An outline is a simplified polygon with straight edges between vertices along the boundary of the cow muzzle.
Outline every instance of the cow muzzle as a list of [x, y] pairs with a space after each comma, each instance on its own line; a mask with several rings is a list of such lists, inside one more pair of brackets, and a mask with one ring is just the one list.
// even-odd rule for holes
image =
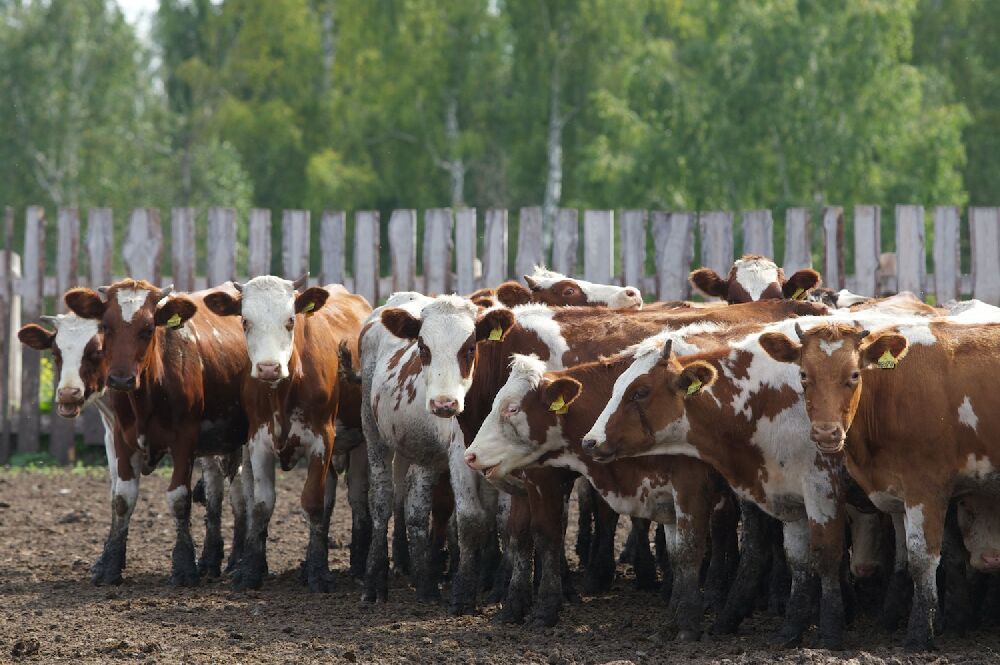
[[281, 368], [280, 363], [272, 361], [258, 362], [255, 367], [256, 371], [255, 378], [261, 381], [272, 383], [278, 382], [281, 378]]
[[107, 383], [109, 387], [116, 390], [128, 392], [133, 391], [138, 387], [138, 380], [135, 373], [128, 373], [122, 372], [120, 373], [108, 373]]
[[58, 389], [56, 402], [58, 415], [65, 418], [76, 418], [80, 413], [84, 404], [83, 389], [76, 387], [66, 387]]
[[444, 418], [450, 418], [460, 414], [458, 399], [442, 396], [429, 399], [428, 408], [433, 415]]
[[989, 549], [981, 552], [978, 558], [978, 562], [974, 560], [973, 566], [980, 571], [989, 572], [994, 572], [1000, 569], [1000, 550], [994, 549]]
[[851, 572], [856, 579], [866, 579], [875, 576], [879, 570], [879, 564], [864, 563], [860, 564], [851, 564]]
[[596, 461], [601, 462], [609, 462], [613, 460], [616, 454], [614, 449], [609, 445], [607, 441], [601, 442], [594, 438], [587, 438], [582, 440], [581, 445], [584, 452]]
[[812, 424], [810, 432], [810, 438], [821, 452], [827, 454], [832, 454], [842, 452], [845, 442], [846, 432], [841, 424], [836, 422], [816, 422]]
[[642, 308], [643, 304], [642, 298], [638, 290], [631, 288], [626, 288], [615, 300], [614, 305], [614, 309], [620, 309], [624, 310], [631, 309], [638, 310]]

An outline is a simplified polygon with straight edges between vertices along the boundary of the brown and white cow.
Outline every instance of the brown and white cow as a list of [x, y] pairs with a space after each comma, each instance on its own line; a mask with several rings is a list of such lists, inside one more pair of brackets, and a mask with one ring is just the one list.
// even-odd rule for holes
[[616, 310], [642, 309], [643, 302], [640, 290], [634, 287], [598, 284], [567, 276], [537, 265], [532, 274], [523, 276], [527, 287], [513, 280], [505, 282], [494, 288], [486, 288], [478, 290], [467, 297], [476, 304], [487, 308], [499, 304], [510, 307], [532, 303], [537, 303], [555, 306], [603, 306]]
[[286, 460], [285, 467], [290, 469], [294, 451], [308, 456], [308, 470], [300, 501], [309, 521], [309, 538], [303, 571], [310, 591], [329, 591], [328, 534], [336, 487], [336, 473], [331, 468], [341, 388], [337, 350], [342, 342], [355, 345], [363, 320], [372, 310], [363, 297], [349, 293], [341, 285], [303, 288], [306, 277], [294, 282], [273, 276], [260, 276], [244, 284], [235, 284], [236, 296], [223, 289], [206, 295], [205, 306], [217, 316], [242, 320], [250, 371], [242, 379], [241, 402], [249, 424], [249, 454], [253, 488], [253, 500], [244, 554], [236, 580], [237, 588], [258, 588], [266, 572], [266, 537], [275, 497], [274, 478], [276, 453]]
[[[875, 505], [904, 523], [909, 572], [914, 583], [914, 598], [905, 645], [914, 650], [929, 646], [937, 603], [936, 577], [949, 501], [956, 494], [989, 493], [998, 476], [1000, 452], [995, 435], [1000, 431], [1000, 406], [992, 388], [1000, 363], [1000, 325], [927, 320], [905, 325], [897, 324], [870, 334], [862, 325], [843, 324], [796, 330], [796, 340], [786, 332], [775, 332], [760, 341], [772, 358], [799, 370], [811, 427], [809, 435], [820, 454], [842, 460]], [[988, 551], [972, 561], [974, 566], [993, 562], [994, 554]]]
[[700, 268], [692, 272], [689, 278], [692, 285], [707, 296], [719, 298], [733, 304], [769, 299], [802, 299], [821, 282], [819, 273], [811, 269], [801, 269], [786, 279], [782, 268], [778, 267], [771, 259], [758, 255], [746, 255], [734, 262], [726, 280], [710, 268]]
[[[169, 452], [174, 464], [167, 495], [176, 530], [171, 583], [183, 586], [196, 585], [199, 575], [190, 531], [191, 475], [196, 456], [231, 454], [239, 450], [246, 440], [246, 420], [239, 403], [239, 382], [247, 367], [241, 331], [235, 321], [220, 318], [201, 306], [206, 292], [169, 296], [170, 291], [141, 280], [126, 279], [107, 287], [106, 298], [91, 289], [80, 288], [66, 292], [65, 302], [79, 317], [96, 321], [103, 336], [103, 352], [108, 366], [107, 385], [112, 389], [108, 396], [114, 416], [114, 461], [117, 479], [113, 486], [111, 531], [102, 556], [95, 567], [95, 581], [115, 582], [121, 579], [129, 521], [138, 493], [138, 477]], [[216, 570], [222, 559], [222, 532], [208, 532], [204, 549], [211, 554], [201, 567]], [[221, 485], [209, 488], [212, 497], [219, 496], [218, 505], [209, 504], [209, 510], [221, 510]], [[211, 516], [210, 523], [218, 523], [218, 516]]]

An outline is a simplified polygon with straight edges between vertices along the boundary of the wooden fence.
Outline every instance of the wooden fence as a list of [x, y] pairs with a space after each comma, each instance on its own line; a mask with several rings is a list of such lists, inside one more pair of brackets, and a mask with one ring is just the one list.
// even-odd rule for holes
[[[393, 210], [388, 221], [388, 267], [381, 267], [380, 214], [376, 211], [357, 211], [350, 229], [345, 211], [323, 211], [314, 241], [309, 211], [288, 209], [281, 213], [281, 247], [278, 273], [294, 279], [309, 269], [311, 243], [319, 242], [319, 260], [312, 283], [342, 282], [374, 303], [397, 290], [468, 293], [529, 272], [536, 263], [592, 281], [626, 283], [663, 299], [689, 298], [688, 272], [699, 264], [725, 273], [738, 252], [775, 256], [773, 214], [768, 210], [744, 211], [738, 224], [733, 213], [716, 211], [700, 213], [622, 210], [616, 223], [614, 210], [585, 210], [581, 225], [577, 209], [559, 209], [551, 230], [551, 248], [545, 248], [541, 207], [519, 209], [517, 238], [508, 239], [508, 210], [491, 208], [480, 217], [475, 209], [431, 209], [424, 212], [423, 251], [418, 271], [417, 210]], [[0, 257], [0, 336], [0, 375], [8, 378], [0, 384], [0, 463], [12, 454], [12, 435], [17, 434], [17, 451], [38, 452], [42, 432], [50, 436], [49, 450], [60, 462], [72, 461], [75, 435], [79, 429], [87, 442], [102, 443], [101, 425], [93, 413], [77, 422], [39, 413], [40, 353], [20, 346], [13, 335], [22, 322], [36, 321], [41, 314], [65, 311], [60, 295], [73, 286], [111, 284], [116, 246], [125, 274], [188, 291], [272, 271], [272, 214], [258, 208], [249, 212], [244, 236], [238, 233], [237, 211], [227, 207], [207, 210], [204, 271], [198, 270], [196, 211], [188, 207], [171, 209], [169, 270], [164, 254], [164, 231], [159, 210], [139, 207], [130, 213], [124, 240], [116, 245], [110, 208], [97, 208], [86, 211], [86, 233], [81, 233], [81, 212], [72, 208], [59, 209], [52, 224], [41, 206], [27, 207], [21, 253], [14, 246], [14, 210], [6, 209], [3, 224], [4, 249]], [[929, 222], [922, 206], [900, 205], [895, 210], [895, 255], [882, 255], [879, 207], [859, 205], [853, 210], [854, 275], [845, 272], [845, 216], [843, 207], [825, 207], [815, 230], [809, 208], [786, 210], [783, 261], [786, 273], [813, 265], [813, 248], [818, 246], [824, 284], [868, 295], [907, 290], [945, 301], [967, 294], [1000, 305], [1000, 208], [970, 208], [968, 216], [971, 275], [961, 275], [961, 210], [952, 206], [936, 207]], [[45, 236], [56, 232], [55, 266], [45, 266]], [[933, 274], [926, 269], [925, 231], [933, 230]], [[354, 265], [346, 266], [350, 239]], [[81, 253], [87, 270], [81, 275]]]

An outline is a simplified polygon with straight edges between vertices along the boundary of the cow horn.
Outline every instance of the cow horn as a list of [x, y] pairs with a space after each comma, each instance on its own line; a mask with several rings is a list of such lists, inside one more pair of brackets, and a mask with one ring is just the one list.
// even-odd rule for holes
[[665, 343], [661, 352], [661, 359], [668, 359], [671, 353], [673, 340], [668, 338]]
[[796, 334], [800, 341], [803, 341], [805, 334], [798, 322], [794, 323], [794, 329]]
[[307, 270], [302, 276], [293, 282], [293, 287], [295, 290], [299, 290], [308, 284], [309, 274]]
[[108, 291], [110, 288], [110, 286], [99, 286], [97, 289], [98, 293], [103, 296], [107, 296]]
[[43, 322], [52, 324], [53, 326], [57, 326], [60, 318], [56, 315], [42, 315], [38, 318]]
[[852, 323], [861, 330], [857, 335], [858, 339], [859, 340], [863, 339], [869, 335], [870, 331], [864, 328], [857, 320]]
[[173, 289], [173, 284], [171, 284], [161, 289], [159, 295], [159, 299], [165, 298], [172, 293]]
[[243, 293], [243, 285], [239, 282], [234, 280], [232, 281], [233, 287], [237, 292]]

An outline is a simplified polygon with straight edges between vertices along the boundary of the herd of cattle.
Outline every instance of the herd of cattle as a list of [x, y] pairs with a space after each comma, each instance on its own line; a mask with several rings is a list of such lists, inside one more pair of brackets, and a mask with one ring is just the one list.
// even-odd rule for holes
[[[308, 466], [300, 500], [310, 528], [300, 579], [312, 592], [331, 589], [327, 539], [339, 472], [345, 473], [352, 516], [351, 573], [364, 580], [363, 600], [383, 602], [389, 592], [389, 518], [393, 518], [392, 565], [410, 577], [419, 601], [438, 602], [445, 570], [450, 581], [448, 612], [465, 615], [484, 602], [502, 602], [501, 621], [552, 625], [572, 587], [564, 547], [568, 500], [575, 490], [581, 505], [578, 548], [587, 592], [607, 590], [615, 571], [614, 533], [619, 514], [633, 518], [624, 556], [634, 565], [638, 586], [661, 587], [668, 602], [664, 624], [680, 640], [699, 639], [707, 611], [715, 634], [731, 633], [761, 604], [785, 616], [774, 643], [795, 646], [814, 622], [822, 647], [842, 648], [845, 616], [855, 614], [857, 593], [875, 593], [884, 627], [892, 631], [909, 611], [905, 646], [925, 650], [937, 629], [976, 626], [996, 600], [979, 576], [1000, 568], [1000, 515], [993, 498], [1000, 490], [1000, 392], [990, 388], [1000, 373], [1000, 309], [973, 300], [934, 308], [907, 294], [875, 300], [819, 288], [820, 275], [807, 269], [788, 277], [768, 258], [747, 255], [724, 277], [704, 268], [691, 274], [692, 284], [720, 301], [645, 303], [636, 288], [593, 284], [544, 270], [465, 297], [396, 293], [378, 309], [338, 285], [319, 287], [268, 276], [183, 295], [131, 278], [97, 290], [76, 287], [64, 295], [70, 314], [44, 318], [55, 331], [30, 323], [18, 333], [24, 345], [52, 352], [58, 376], [57, 413], [71, 419], [92, 404], [103, 418], [111, 488], [111, 529], [93, 571], [94, 584], [121, 583], [129, 526], [142, 478], [169, 454], [173, 465], [167, 496], [176, 531], [170, 582], [183, 587], [222, 573], [224, 552], [221, 519], [227, 480], [235, 527], [227, 568], [237, 589], [258, 588], [268, 576], [267, 535], [275, 500], [275, 467]], [[193, 497], [206, 507], [206, 533], [197, 559], [190, 526]], [[195, 461], [203, 481], [191, 488]]]

